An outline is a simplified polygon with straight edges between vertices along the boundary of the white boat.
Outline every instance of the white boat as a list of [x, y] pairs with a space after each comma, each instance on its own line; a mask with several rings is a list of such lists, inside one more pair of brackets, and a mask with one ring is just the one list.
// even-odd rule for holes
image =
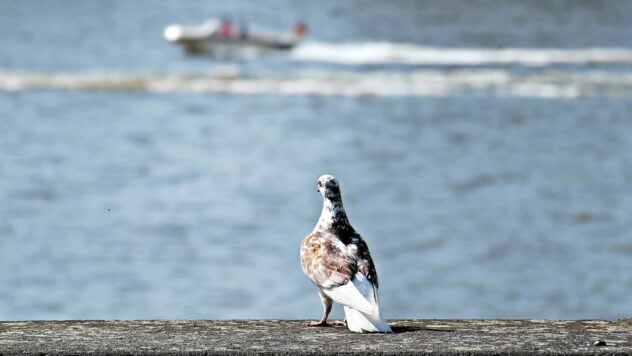
[[275, 50], [283, 50], [290, 49], [300, 42], [307, 32], [306, 26], [300, 23], [296, 25], [292, 31], [287, 33], [258, 32], [252, 33], [242, 26], [235, 26], [230, 22], [213, 18], [199, 26], [189, 27], [173, 24], [165, 27], [163, 35], [166, 41], [179, 45], [189, 54], [205, 54], [214, 55], [230, 53], [234, 50], [249, 48]]

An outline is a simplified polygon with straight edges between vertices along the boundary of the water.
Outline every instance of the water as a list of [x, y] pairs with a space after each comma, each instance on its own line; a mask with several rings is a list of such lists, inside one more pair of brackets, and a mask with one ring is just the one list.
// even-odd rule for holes
[[[322, 312], [315, 289], [300, 272], [298, 245], [315, 224], [322, 202], [314, 187], [318, 174], [333, 173], [340, 179], [350, 220], [368, 242], [380, 273], [382, 309], [387, 318], [614, 318], [632, 316], [632, 234], [632, 41], [629, 2], [423, 2], [269, 2], [255, 8], [247, 2], [213, 3], [193, 1], [156, 4], [152, 2], [5, 1], [0, 3], [0, 246], [0, 319], [317, 318]], [[297, 18], [309, 23], [312, 33], [306, 42], [289, 53], [244, 60], [214, 60], [187, 57], [159, 37], [168, 23], [196, 24], [213, 15], [229, 13], [252, 21], [252, 27], [289, 28]]]

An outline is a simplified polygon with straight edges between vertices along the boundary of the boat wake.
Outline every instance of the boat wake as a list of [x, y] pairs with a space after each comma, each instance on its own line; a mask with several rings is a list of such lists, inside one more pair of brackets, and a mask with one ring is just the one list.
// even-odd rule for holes
[[590, 64], [632, 64], [632, 50], [624, 48], [592, 48], [570, 49], [518, 48], [489, 49], [485, 48], [447, 48], [420, 46], [412, 44], [380, 43], [328, 43], [306, 42], [293, 49], [291, 53], [291, 58], [296, 61], [315, 61], [349, 65], [393, 64], [414, 65], [470, 66], [489, 65], [509, 65], [542, 66], [565, 64], [579, 65]]
[[302, 95], [335, 96], [422, 97], [443, 97], [465, 95], [511, 96], [549, 98], [605, 97], [632, 98], [632, 71], [618, 72], [599, 70], [565, 71], [552, 69], [522, 72], [517, 72], [502, 68], [496, 69], [469, 68], [454, 70], [425, 69], [405, 72], [378, 71], [353, 72], [301, 70], [288, 73], [264, 73], [249, 75], [241, 73], [238, 68], [224, 68], [212, 72], [164, 74], [156, 73], [119, 73], [97, 72], [59, 73], [9, 71], [0, 71], [0, 91], [22, 91], [45, 90], [74, 91], [134, 91], [164, 93], [200, 93], [242, 95]]

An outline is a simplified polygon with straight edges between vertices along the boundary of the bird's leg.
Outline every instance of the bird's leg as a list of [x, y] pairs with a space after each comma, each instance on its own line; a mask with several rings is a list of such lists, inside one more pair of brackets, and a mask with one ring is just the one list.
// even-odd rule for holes
[[324, 308], [322, 317], [319, 321], [309, 322], [305, 324], [308, 326], [328, 326], [327, 321], [328, 316], [332, 308], [333, 302], [329, 297], [327, 297], [319, 288], [319, 295]]
[[328, 316], [331, 311], [333, 303], [332, 299], [328, 297], [319, 289], [319, 295], [324, 308], [323, 315], [319, 321], [309, 322], [304, 325], [311, 326], [319, 327], [326, 326], [346, 326], [345, 322], [339, 321], [332, 321], [331, 323], [327, 323]]

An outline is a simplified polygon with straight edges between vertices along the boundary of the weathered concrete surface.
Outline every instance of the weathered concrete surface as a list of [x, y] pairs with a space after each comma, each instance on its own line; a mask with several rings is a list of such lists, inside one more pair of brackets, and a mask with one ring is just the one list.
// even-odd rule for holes
[[[304, 321], [270, 320], [254, 320], [212, 321], [192, 320], [188, 321], [46, 321], [0, 322], [0, 354], [43, 354], [110, 354], [231, 353], [306, 354], [416, 354], [457, 354], [461, 355], [516, 354], [632, 354], [632, 320], [604, 321], [453, 320], [390, 320], [394, 334], [354, 334], [341, 327], [313, 328], [303, 326]], [[607, 346], [594, 346], [598, 340], [603, 340]]]

